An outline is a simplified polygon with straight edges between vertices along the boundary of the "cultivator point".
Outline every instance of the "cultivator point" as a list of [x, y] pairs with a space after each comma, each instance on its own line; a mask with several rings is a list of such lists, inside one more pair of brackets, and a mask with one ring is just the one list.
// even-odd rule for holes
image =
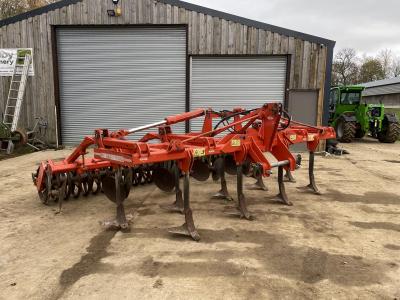
[[[249, 188], [267, 191], [262, 177], [270, 177], [274, 168], [278, 168], [278, 177], [279, 197], [284, 204], [291, 205], [285, 190], [285, 177], [290, 181], [294, 181], [292, 174], [300, 165], [301, 157], [294, 157], [289, 150], [290, 145], [298, 143], [306, 143], [310, 153], [309, 174], [310, 183], [308, 187], [315, 193], [319, 193], [314, 177], [314, 153], [320, 140], [335, 138], [334, 128], [312, 126], [293, 121], [280, 104], [266, 104], [258, 109], [246, 110], [238, 108], [231, 111], [216, 112], [211, 109], [201, 109], [175, 116], [168, 117], [163, 121], [136, 128], [111, 132], [105, 128], [96, 130], [93, 137], [85, 137], [81, 144], [66, 158], [61, 162], [43, 161], [32, 177], [41, 200], [45, 205], [52, 201], [58, 202], [61, 211], [63, 201], [71, 197], [87, 196], [102, 191], [116, 206], [116, 220], [106, 223], [120, 229], [128, 228], [128, 220], [125, 214], [124, 201], [128, 196], [132, 187], [153, 182], [157, 187], [166, 192], [175, 192], [176, 196], [175, 202], [162, 208], [183, 214], [186, 220], [182, 226], [170, 229], [169, 232], [188, 236], [197, 241], [200, 237], [196, 229], [190, 204], [190, 177], [203, 182], [208, 180], [211, 174], [213, 181], [220, 181], [221, 189], [215, 194], [214, 198], [233, 200], [228, 191], [225, 174], [237, 175], [237, 205], [234, 214], [250, 221], [254, 218], [248, 209], [243, 187], [243, 176], [253, 176], [257, 182]], [[202, 132], [182, 134], [174, 134], [170, 126], [204, 116]], [[151, 128], [158, 128], [157, 132], [145, 134], [140, 140], [132, 141], [124, 137]], [[264, 153], [270, 153], [277, 159], [273, 162], [268, 160]], [[94, 156], [89, 158], [87, 150], [94, 145]], [[183, 190], [179, 187], [183, 176]], [[214, 120], [219, 120], [217, 125], [213, 127]]]

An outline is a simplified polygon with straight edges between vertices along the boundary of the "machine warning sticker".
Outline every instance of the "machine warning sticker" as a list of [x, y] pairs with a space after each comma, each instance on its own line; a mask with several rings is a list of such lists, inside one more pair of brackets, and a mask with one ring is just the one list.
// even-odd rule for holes
[[232, 139], [231, 142], [231, 146], [236, 147], [237, 147], [241, 146], [241, 142], [240, 139]]
[[198, 149], [194, 149], [193, 152], [194, 157], [202, 157], [206, 155], [206, 151], [205, 148], [196, 148]]
[[297, 139], [297, 135], [295, 134], [293, 134], [289, 136], [290, 141], [295, 141]]

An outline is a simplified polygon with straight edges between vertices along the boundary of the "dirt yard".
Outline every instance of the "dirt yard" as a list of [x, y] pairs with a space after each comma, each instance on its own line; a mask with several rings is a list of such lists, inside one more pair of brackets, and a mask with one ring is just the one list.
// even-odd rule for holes
[[[246, 191], [250, 209], [257, 218], [253, 221], [238, 220], [223, 213], [236, 204], [217, 200], [210, 200], [210, 196], [220, 187], [211, 181], [204, 184], [193, 181], [191, 190], [195, 221], [202, 239], [198, 242], [170, 235], [165, 229], [183, 224], [183, 216], [164, 212], [158, 205], [173, 202], [174, 195], [163, 193], [153, 186], [146, 186], [134, 189], [126, 202], [127, 210], [135, 215], [130, 233], [106, 231], [99, 225], [99, 221], [112, 218], [115, 206], [102, 195], [67, 202], [61, 215], [55, 215], [56, 206], [43, 206], [38, 199], [30, 176], [40, 160], [60, 158], [70, 151], [47, 151], [0, 161], [0, 299], [283, 299], [400, 299], [400, 144], [384, 145], [367, 140], [345, 146], [352, 154], [341, 157], [317, 157], [317, 182], [324, 195], [316, 196], [300, 188], [307, 184], [307, 159], [303, 168], [294, 173], [298, 183], [286, 185], [293, 207], [287, 207], [276, 203], [277, 185], [275, 175], [266, 182], [270, 188], [270, 192]], [[228, 182], [232, 196], [235, 190], [235, 178], [230, 176]], [[245, 183], [254, 182], [249, 177]]]

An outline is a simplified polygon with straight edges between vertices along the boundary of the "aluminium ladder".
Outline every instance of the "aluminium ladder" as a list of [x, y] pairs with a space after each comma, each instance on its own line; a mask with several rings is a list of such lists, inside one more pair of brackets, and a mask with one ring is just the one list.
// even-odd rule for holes
[[[3, 122], [7, 127], [10, 131], [11, 135], [17, 128], [19, 119], [26, 87], [26, 84], [32, 59], [31, 55], [28, 54], [22, 57], [17, 57], [16, 61], [15, 66], [11, 80], [10, 88], [5, 109], [4, 114]], [[7, 154], [11, 154], [14, 148], [14, 144], [11, 139], [8, 141]], [[18, 63], [23, 59], [23, 65]]]

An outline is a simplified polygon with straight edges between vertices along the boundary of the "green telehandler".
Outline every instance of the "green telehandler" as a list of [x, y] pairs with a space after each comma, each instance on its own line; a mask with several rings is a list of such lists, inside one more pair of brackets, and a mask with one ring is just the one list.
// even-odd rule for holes
[[330, 92], [329, 107], [330, 116], [329, 121], [330, 125], [335, 128], [337, 135], [337, 140], [344, 143], [349, 143], [356, 138], [362, 138], [368, 133], [373, 137], [378, 139], [381, 143], [393, 143], [400, 138], [400, 123], [395, 113], [385, 113], [385, 109], [383, 104], [372, 104], [362, 103], [362, 92], [365, 87], [357, 86], [340, 86], [338, 87], [333, 87]]

